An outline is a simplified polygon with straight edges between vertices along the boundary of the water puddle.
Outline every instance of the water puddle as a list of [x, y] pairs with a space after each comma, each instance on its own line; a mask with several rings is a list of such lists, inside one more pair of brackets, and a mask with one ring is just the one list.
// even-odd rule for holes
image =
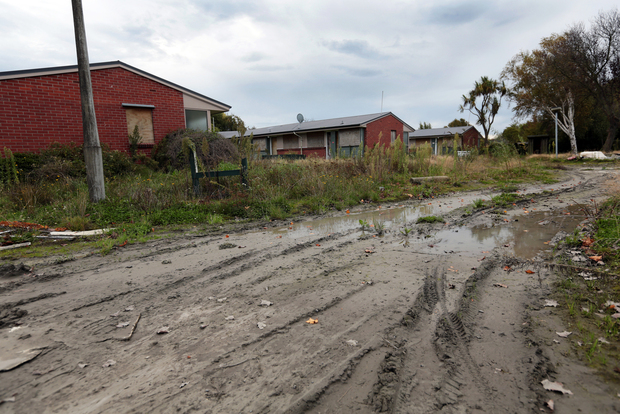
[[313, 235], [326, 235], [332, 233], [345, 232], [356, 229], [361, 229], [360, 220], [372, 226], [383, 226], [387, 229], [415, 221], [420, 217], [439, 214], [442, 207], [439, 207], [439, 203], [429, 205], [425, 205], [414, 207], [404, 207], [380, 208], [375, 210], [349, 214], [342, 216], [324, 218], [292, 224], [289, 228], [281, 228], [273, 229], [272, 233], [276, 235], [285, 235], [290, 238], [297, 239]]
[[[485, 226], [464, 227], [441, 230], [425, 238], [403, 237], [395, 242], [422, 252], [441, 254], [451, 252], [470, 255], [482, 255], [491, 251], [496, 247], [501, 247], [505, 253], [523, 258], [532, 258], [540, 252], [551, 248], [548, 243], [560, 230], [571, 233], [584, 218], [578, 204], [551, 211], [523, 213], [517, 216], [506, 216], [510, 221], [489, 227]], [[407, 224], [411, 226], [419, 217], [441, 214], [468, 201], [458, 199], [453, 205], [449, 202], [437, 200], [427, 204], [414, 207], [408, 206], [385, 208], [295, 223], [290, 226], [272, 229], [271, 234], [297, 240], [356, 230], [350, 237], [359, 237], [362, 233], [360, 220], [370, 226], [382, 226], [386, 229], [396, 229]], [[374, 234], [374, 229], [370, 228], [370, 233]]]
[[519, 257], [529, 259], [534, 257], [542, 251], [553, 248], [548, 243], [559, 231], [572, 232], [584, 218], [579, 210], [580, 206], [573, 206], [560, 210], [524, 214], [514, 218], [508, 223], [491, 227], [477, 226], [470, 228], [465, 227], [440, 231], [424, 241], [423, 247], [417, 246], [420, 242], [411, 244], [417, 250], [428, 252], [450, 252], [480, 255], [490, 251], [496, 247], [501, 247], [505, 253]]

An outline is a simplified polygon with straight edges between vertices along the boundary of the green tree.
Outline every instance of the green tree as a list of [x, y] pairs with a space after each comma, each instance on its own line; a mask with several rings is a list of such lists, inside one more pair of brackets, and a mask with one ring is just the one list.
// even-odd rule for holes
[[488, 139], [491, 127], [500, 108], [502, 99], [510, 92], [503, 82], [498, 81], [482, 75], [481, 80], [475, 82], [474, 87], [468, 94], [462, 96], [463, 103], [460, 105], [459, 110], [462, 114], [466, 109], [477, 118], [477, 124], [483, 128], [484, 136], [484, 145], [488, 146]]
[[557, 116], [558, 126], [566, 133], [569, 138], [572, 154], [578, 154], [575, 127], [575, 117], [576, 97], [574, 85], [564, 76], [559, 68], [567, 63], [560, 57], [566, 47], [566, 40], [564, 36], [553, 35], [547, 38], [543, 38], [540, 43], [540, 48], [531, 52], [525, 51], [520, 52], [510, 60], [502, 72], [501, 77], [512, 83], [509, 98], [514, 104], [513, 109], [516, 119], [523, 119], [545, 113], [553, 118]]
[[224, 113], [217, 113], [212, 116], [213, 120], [213, 127], [215, 132], [224, 131], [238, 131], [240, 127], [246, 128], [244, 121], [239, 117], [233, 114], [228, 115]]
[[422, 122], [420, 122], [419, 129], [432, 129], [432, 127], [430, 123]]
[[450, 127], [469, 126], [470, 126], [469, 122], [462, 118], [460, 119], [455, 119], [449, 123], [446, 127], [446, 128]]

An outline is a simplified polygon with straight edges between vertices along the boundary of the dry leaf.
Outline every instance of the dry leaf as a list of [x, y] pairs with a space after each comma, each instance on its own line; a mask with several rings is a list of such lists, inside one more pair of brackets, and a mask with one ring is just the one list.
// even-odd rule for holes
[[530, 271], [529, 269], [525, 271], [525, 273], [530, 274], [534, 274], [535, 272], [531, 270]]
[[317, 248], [318, 247], [322, 246], [320, 244], [316, 244]]
[[552, 382], [547, 379], [546, 379], [541, 382], [542, 386], [543, 385], [544, 389], [551, 391], [560, 392], [564, 394], [567, 394], [572, 395], [573, 393], [569, 390], [564, 388], [562, 384], [558, 382]]
[[511, 270], [510, 265], [509, 267], [508, 265], [503, 268], [504, 271], [507, 271]]
[[365, 249], [365, 253], [373, 253], [375, 252], [369, 249]]
[[601, 261], [602, 257], [603, 256], [589, 256], [590, 259], [599, 262], [597, 261]]
[[318, 323], [318, 319], [309, 318], [306, 322], [306, 323], [311, 324], [316, 324]]

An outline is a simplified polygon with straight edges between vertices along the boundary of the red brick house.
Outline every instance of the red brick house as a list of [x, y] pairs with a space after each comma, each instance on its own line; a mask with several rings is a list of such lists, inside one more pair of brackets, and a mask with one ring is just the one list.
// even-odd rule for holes
[[430, 144], [434, 155], [436, 155], [451, 151], [454, 141], [455, 134], [458, 134], [457, 145], [459, 150], [466, 150], [474, 148], [478, 148], [482, 136], [474, 126], [462, 126], [458, 127], [435, 128], [429, 129], [421, 129], [409, 134], [409, 148], [415, 148], [428, 143]]
[[[323, 158], [331, 158], [337, 155], [349, 156], [356, 154], [365, 147], [372, 147], [376, 144], [388, 146], [397, 139], [408, 144], [408, 136], [414, 129], [390, 112], [380, 113], [297, 123], [248, 130], [247, 134], [253, 133], [253, 142], [258, 144], [262, 154], [271, 155], [294, 153]], [[222, 132], [219, 134], [229, 138], [238, 134], [235, 132]]]
[[[141, 148], [148, 149], [161, 140], [168, 132], [185, 127], [204, 130], [211, 129], [211, 114], [230, 110], [230, 106], [165, 80], [119, 61], [90, 64], [95, 108], [100, 142], [108, 145], [112, 150], [129, 151], [128, 136], [137, 124], [142, 137]], [[53, 143], [83, 143], [80, 95], [77, 65], [6, 72], [0, 72], [0, 149], [7, 146], [14, 152], [38, 152]]]

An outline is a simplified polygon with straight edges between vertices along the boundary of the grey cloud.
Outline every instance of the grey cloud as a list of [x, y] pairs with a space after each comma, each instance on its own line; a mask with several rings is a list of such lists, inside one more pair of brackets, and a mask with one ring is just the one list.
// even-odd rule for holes
[[345, 40], [341, 41], [326, 41], [322, 42], [323, 46], [330, 50], [337, 52], [356, 56], [364, 58], [376, 58], [381, 56], [381, 53], [370, 46], [368, 42], [363, 40]]
[[353, 76], [365, 77], [369, 77], [376, 76], [382, 73], [382, 71], [374, 69], [364, 68], [350, 67], [339, 65], [334, 66], [334, 67], [342, 70], [346, 73]]
[[264, 54], [258, 52], [254, 52], [241, 58], [242, 61], [250, 63], [255, 62], [257, 62], [266, 58], [267, 56]]
[[471, 22], [482, 17], [491, 6], [480, 2], [468, 2], [466, 3], [437, 6], [430, 9], [427, 19], [430, 23], [445, 25], [457, 25]]

